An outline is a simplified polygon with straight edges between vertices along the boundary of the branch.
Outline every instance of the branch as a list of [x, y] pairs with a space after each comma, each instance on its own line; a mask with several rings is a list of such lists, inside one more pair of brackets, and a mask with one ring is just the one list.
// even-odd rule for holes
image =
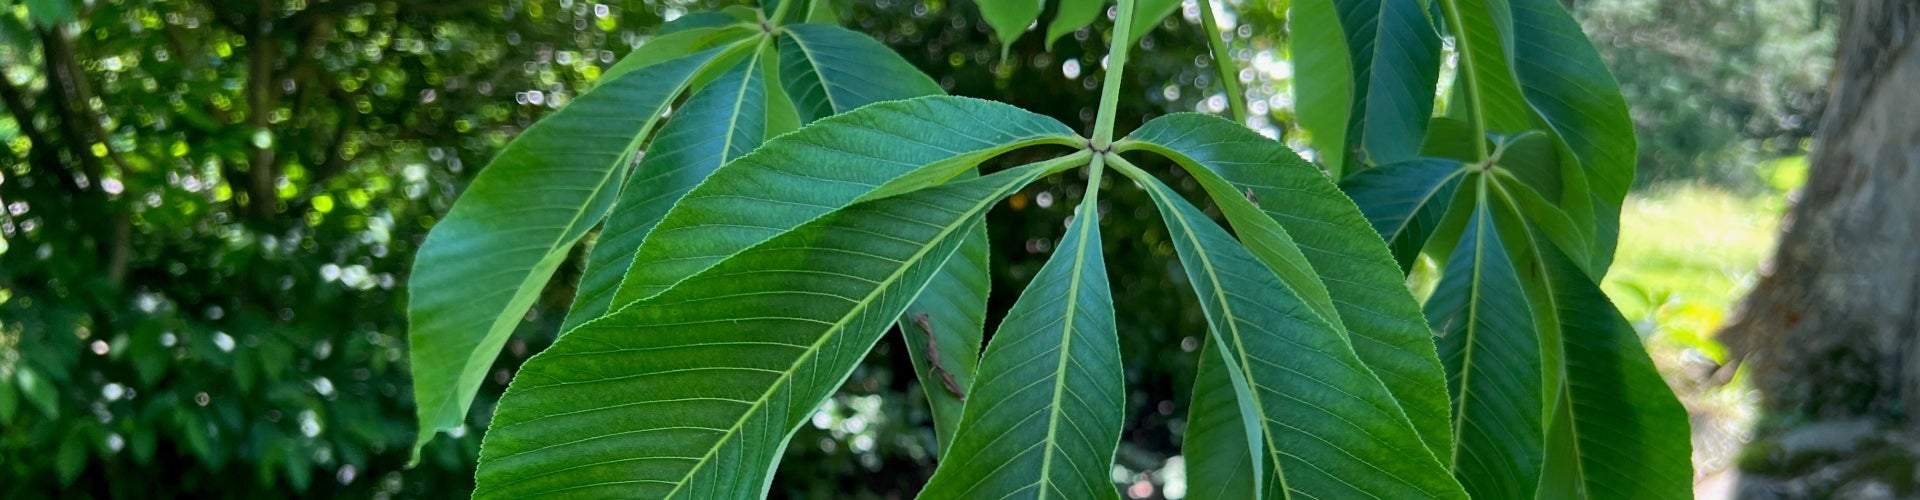
[[[247, 94], [250, 134], [270, 134], [270, 116], [274, 104], [273, 65], [276, 55], [275, 44], [271, 37], [272, 25], [261, 21], [254, 29], [241, 32], [247, 41], [249, 50]], [[275, 185], [279, 172], [279, 168], [271, 139], [263, 146], [256, 141], [249, 156], [249, 198], [247, 206], [251, 218], [258, 223], [265, 223], [273, 218], [277, 199]], [[256, 0], [256, 15], [262, 20], [275, 13], [276, 2], [271, 0]]]

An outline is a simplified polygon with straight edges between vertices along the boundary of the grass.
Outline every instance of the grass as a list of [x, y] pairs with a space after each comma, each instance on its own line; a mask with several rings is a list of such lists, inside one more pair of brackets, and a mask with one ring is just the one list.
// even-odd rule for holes
[[1726, 315], [1751, 286], [1759, 264], [1773, 251], [1781, 211], [1771, 197], [1748, 197], [1709, 187], [1682, 185], [1631, 195], [1623, 209], [1620, 240], [1614, 263], [1602, 286], [1624, 314], [1637, 325], [1650, 342], [1671, 341], [1698, 349], [1718, 362], [1725, 362], [1725, 351], [1709, 340], [1726, 319]]
[[1726, 349], [1712, 338], [1756, 279], [1758, 267], [1774, 250], [1784, 195], [1748, 196], [1700, 185], [1678, 185], [1632, 194], [1623, 209], [1620, 239], [1614, 262], [1602, 286], [1627, 318], [1634, 321], [1655, 362], [1693, 417], [1696, 478], [1724, 470], [1731, 465], [1756, 416], [1754, 395], [1741, 376], [1726, 384], [1708, 383], [1715, 369], [1727, 361]]

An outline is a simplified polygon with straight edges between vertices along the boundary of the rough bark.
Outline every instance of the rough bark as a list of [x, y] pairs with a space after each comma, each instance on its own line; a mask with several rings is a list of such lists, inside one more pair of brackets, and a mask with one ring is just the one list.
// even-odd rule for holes
[[1789, 213], [1779, 250], [1721, 338], [1744, 358], [1771, 411], [1813, 418], [1877, 417], [1902, 425], [1920, 414], [1920, 303], [1920, 23], [1920, 3], [1912, 0], [1863, 0], [1842, 2], [1843, 24], [1829, 107], [1812, 154], [1809, 179]]

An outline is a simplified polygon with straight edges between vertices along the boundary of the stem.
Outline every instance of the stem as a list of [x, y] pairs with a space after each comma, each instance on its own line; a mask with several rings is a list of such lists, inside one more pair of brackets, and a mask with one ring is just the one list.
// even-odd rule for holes
[[781, 0], [775, 11], [771, 15], [769, 19], [770, 24], [774, 26], [783, 26], [786, 15], [794, 4], [809, 1], [826, 1], [824, 0]]
[[1486, 127], [1479, 89], [1474, 83], [1477, 74], [1474, 70], [1474, 60], [1470, 37], [1466, 35], [1464, 28], [1464, 18], [1457, 0], [1446, 0], [1441, 3], [1445, 4], [1447, 20], [1453, 28], [1460, 65], [1455, 80], [1456, 87], [1465, 82], [1464, 88], [1472, 133], [1472, 140], [1477, 154], [1476, 159], [1483, 161], [1490, 156], [1486, 143]]
[[1227, 99], [1231, 114], [1235, 121], [1245, 126], [1250, 118], [1245, 99], [1245, 95], [1239, 86], [1238, 73], [1226, 43], [1222, 38], [1213, 14], [1212, 0], [1198, 0], [1204, 30], [1209, 42], [1211, 56], [1218, 71]]
[[[1102, 92], [1091, 147], [1098, 151], [1107, 151], [1112, 146], [1113, 122], [1118, 102], [1123, 73], [1132, 39], [1132, 22], [1135, 11], [1135, 0], [1118, 0], [1118, 9], [1115, 21], [1115, 28], [1105, 73]], [[1101, 169], [1095, 168], [1095, 173]]]
[[1144, 184], [1151, 175], [1146, 172], [1117, 154], [1109, 155], [1108, 162], [1122, 175], [1140, 182]]
[[1082, 201], [1079, 209], [1081, 213], [1077, 216], [1084, 216], [1092, 209], [1097, 216], [1097, 202], [1103, 171], [1108, 160], [1120, 161], [1117, 154], [1106, 153], [1093, 155], [1089, 164], [1090, 171], [1085, 191], [1086, 194]]

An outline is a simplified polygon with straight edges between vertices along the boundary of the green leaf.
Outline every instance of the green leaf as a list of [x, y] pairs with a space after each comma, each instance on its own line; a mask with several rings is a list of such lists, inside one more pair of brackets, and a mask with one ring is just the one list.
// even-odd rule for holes
[[1590, 234], [1584, 233], [1568, 214], [1546, 199], [1529, 185], [1505, 171], [1495, 171], [1494, 187], [1504, 202], [1515, 209], [1527, 221], [1527, 225], [1542, 235], [1555, 246], [1573, 258], [1589, 276], [1597, 275], [1604, 276], [1604, 270], [1589, 269], [1584, 266], [1593, 263], [1590, 254], [1594, 246]]
[[[1459, 67], [1454, 94], [1467, 105], [1448, 110], [1451, 116], [1462, 117], [1460, 113], [1468, 114], [1481, 125], [1480, 132], [1507, 135], [1522, 133], [1533, 128], [1531, 115], [1520, 95], [1507, 61], [1513, 41], [1508, 0], [1438, 0], [1448, 19], [1459, 56]], [[1460, 158], [1475, 162], [1479, 158]]]
[[777, 44], [761, 48], [763, 73], [762, 82], [766, 99], [765, 138], [769, 140], [780, 135], [797, 130], [801, 125], [799, 113], [793, 101], [782, 84], [780, 54]]
[[[1129, 137], [1138, 147], [1158, 153], [1184, 167], [1212, 197], [1248, 249], [1342, 334], [1351, 333], [1352, 350], [1377, 374], [1436, 457], [1443, 457], [1451, 442], [1444, 379], [1428, 327], [1392, 258], [1357, 207], [1321, 171], [1300, 159], [1289, 147], [1224, 119], [1200, 114], [1173, 114], [1145, 123]], [[1305, 265], [1286, 262], [1304, 259]]]
[[1055, 41], [1062, 37], [1088, 26], [1103, 12], [1107, 2], [1103, 0], [1061, 0], [1057, 3], [1055, 16], [1049, 24], [1046, 37], [1047, 45], [1050, 49]]
[[[1039, 177], [1073, 164], [1053, 161], [850, 206], [764, 242], [693, 277], [672, 290], [579, 327], [524, 365], [502, 401], [482, 448], [475, 498], [516, 498], [554, 494], [583, 497], [631, 497], [744, 498], [764, 496], [775, 463], [793, 429], [808, 419], [821, 400], [831, 395], [964, 238], [978, 216], [1000, 198]], [[865, 170], [869, 162], [835, 165], [850, 170]]]
[[11, 425], [14, 417], [18, 411], [20, 403], [20, 393], [13, 380], [3, 374], [0, 374], [0, 423], [7, 423]]
[[944, 453], [960, 423], [964, 402], [974, 379], [981, 351], [988, 295], [990, 291], [990, 250], [983, 220], [970, 232], [961, 246], [943, 266], [897, 322], [909, 350], [909, 357], [931, 408], [940, 452]]
[[651, 39], [606, 70], [597, 80], [603, 84], [629, 72], [691, 55], [703, 51], [745, 39], [758, 31], [742, 26], [729, 26], [693, 28], [668, 34], [663, 34]]
[[1044, 0], [978, 0], [974, 2], [979, 8], [982, 18], [994, 31], [1001, 43], [1001, 55], [1004, 60], [1012, 43], [1028, 30], [1037, 19], [1044, 5]]
[[799, 24], [782, 27], [787, 36], [780, 39], [781, 61], [781, 82], [800, 113], [802, 124], [873, 103], [943, 93], [938, 85], [888, 48], [868, 36], [830, 25], [814, 24]]
[[1335, 0], [1335, 5], [1347, 42], [1353, 75], [1353, 100], [1346, 137], [1349, 152], [1347, 164], [1383, 165], [1412, 159], [1417, 156], [1433, 106], [1433, 96], [1438, 77], [1441, 43], [1421, 2], [1402, 0]]
[[1426, 308], [1429, 322], [1438, 329], [1440, 357], [1447, 370], [1449, 391], [1455, 403], [1455, 443], [1451, 459], [1456, 475], [1471, 495], [1481, 498], [1529, 498], [1541, 476], [1545, 374], [1542, 367], [1541, 340], [1536, 334], [1527, 296], [1495, 225], [1491, 206], [1477, 204]]
[[409, 286], [410, 351], [420, 429], [415, 451], [440, 431], [461, 426], [474, 394], [502, 345], [567, 254], [570, 247], [604, 217], [618, 195], [618, 182], [637, 147], [669, 105], [695, 75], [724, 50], [715, 49], [607, 79], [554, 114], [532, 125], [511, 143], [478, 175], [444, 218], [437, 223], [418, 252]]
[[1341, 188], [1353, 199], [1375, 230], [1386, 242], [1402, 273], [1409, 272], [1431, 235], [1436, 230], [1457, 190], [1463, 173], [1461, 161], [1449, 159], [1423, 158], [1360, 171], [1342, 181]]
[[719, 78], [693, 94], [674, 114], [648, 146], [648, 152], [626, 184], [592, 248], [570, 312], [561, 328], [563, 332], [606, 313], [614, 292], [648, 231], [664, 217], [675, 202], [723, 164], [758, 147], [765, 136], [767, 102], [761, 69], [765, 54], [757, 52]]
[[71, 486], [81, 473], [85, 471], [89, 456], [86, 437], [81, 435], [79, 428], [72, 428], [75, 432], [69, 432], [66, 438], [59, 447], [55, 457], [55, 470], [62, 485]]
[[953, 445], [922, 493], [920, 499], [1029, 497], [1044, 498], [1119, 499], [1109, 474], [1121, 431], [1125, 391], [1112, 303], [1099, 236], [1097, 211], [1083, 205], [1053, 255], [1028, 285], [997, 330], [981, 362], [979, 376]]
[[[30, 19], [40, 26], [45, 27], [50, 27], [75, 20], [76, 14], [72, 0], [24, 0]], [[12, 16], [12, 12], [3, 15]]]
[[1183, 441], [1182, 453], [1186, 461], [1188, 491], [1186, 498], [1197, 500], [1235, 500], [1260, 498], [1264, 488], [1263, 433], [1259, 426], [1259, 410], [1252, 407], [1247, 382], [1233, 378], [1241, 376], [1239, 372], [1229, 370], [1224, 350], [1212, 341], [1220, 335], [1211, 334], [1199, 359], [1199, 366], [1194, 382], [1189, 416]]
[[22, 365], [17, 365], [14, 374], [14, 380], [29, 403], [49, 419], [57, 419], [61, 416], [58, 391], [53, 384], [38, 372], [29, 367]]
[[1313, 311], [1306, 302], [1261, 262], [1206, 216], [1151, 176], [1137, 170], [1120, 170], [1144, 186], [1159, 208], [1207, 317], [1216, 345], [1225, 348], [1229, 371], [1242, 373], [1264, 434], [1264, 459], [1275, 470], [1275, 486], [1292, 495], [1323, 498], [1371, 497], [1388, 498], [1465, 498], [1459, 486], [1430, 453], [1404, 412], [1339, 332]]
[[[676, 34], [692, 30], [718, 28], [743, 23], [747, 21], [728, 12], [716, 11], [701, 11], [686, 14], [673, 20], [662, 23], [656, 35], [663, 38], [668, 35]], [[657, 39], [646, 42], [650, 45], [657, 42]], [[643, 51], [636, 49], [636, 54]]]
[[1634, 329], [1590, 278], [1569, 257], [1551, 252], [1545, 266], [1559, 304], [1565, 364], [1564, 398], [1554, 417], [1558, 432], [1550, 435], [1551, 449], [1562, 453], [1547, 455], [1548, 468], [1568, 468], [1572, 493], [1557, 498], [1689, 498], [1692, 491], [1691, 447], [1688, 414], [1667, 386], [1643, 348]]
[[830, 25], [839, 23], [840, 17], [836, 8], [832, 0], [810, 0], [805, 22], [810, 23], [828, 24]]
[[1577, 162], [1588, 186], [1597, 229], [1592, 263], [1585, 267], [1605, 269], [1612, 256], [1618, 233], [1618, 211], [1634, 179], [1637, 150], [1631, 119], [1619, 87], [1578, 24], [1557, 1], [1550, 0], [1511, 0], [1515, 43], [1513, 71], [1525, 99]]
[[1131, 40], [1126, 41], [1129, 47], [1136, 45], [1141, 38], [1155, 29], [1161, 22], [1165, 18], [1180, 8], [1181, 0], [1136, 0], [1133, 22], [1131, 26], [1130, 35]]
[[861, 199], [870, 199], [886, 185], [896, 193], [943, 182], [987, 159], [1021, 147], [1043, 144], [1077, 145], [1078, 137], [1059, 121], [999, 103], [959, 97], [931, 96], [911, 100], [881, 103], [832, 117], [768, 142], [759, 149], [728, 164], [685, 196], [648, 235], [615, 295], [613, 310], [653, 295], [735, 253], [817, 217]]
[[1342, 177], [1347, 156], [1346, 135], [1354, 89], [1352, 61], [1348, 54], [1347, 40], [1332, 0], [1293, 0], [1288, 15], [1290, 30], [1289, 45], [1295, 70], [1292, 81], [1298, 124], [1307, 131], [1320, 163], [1336, 180]]

